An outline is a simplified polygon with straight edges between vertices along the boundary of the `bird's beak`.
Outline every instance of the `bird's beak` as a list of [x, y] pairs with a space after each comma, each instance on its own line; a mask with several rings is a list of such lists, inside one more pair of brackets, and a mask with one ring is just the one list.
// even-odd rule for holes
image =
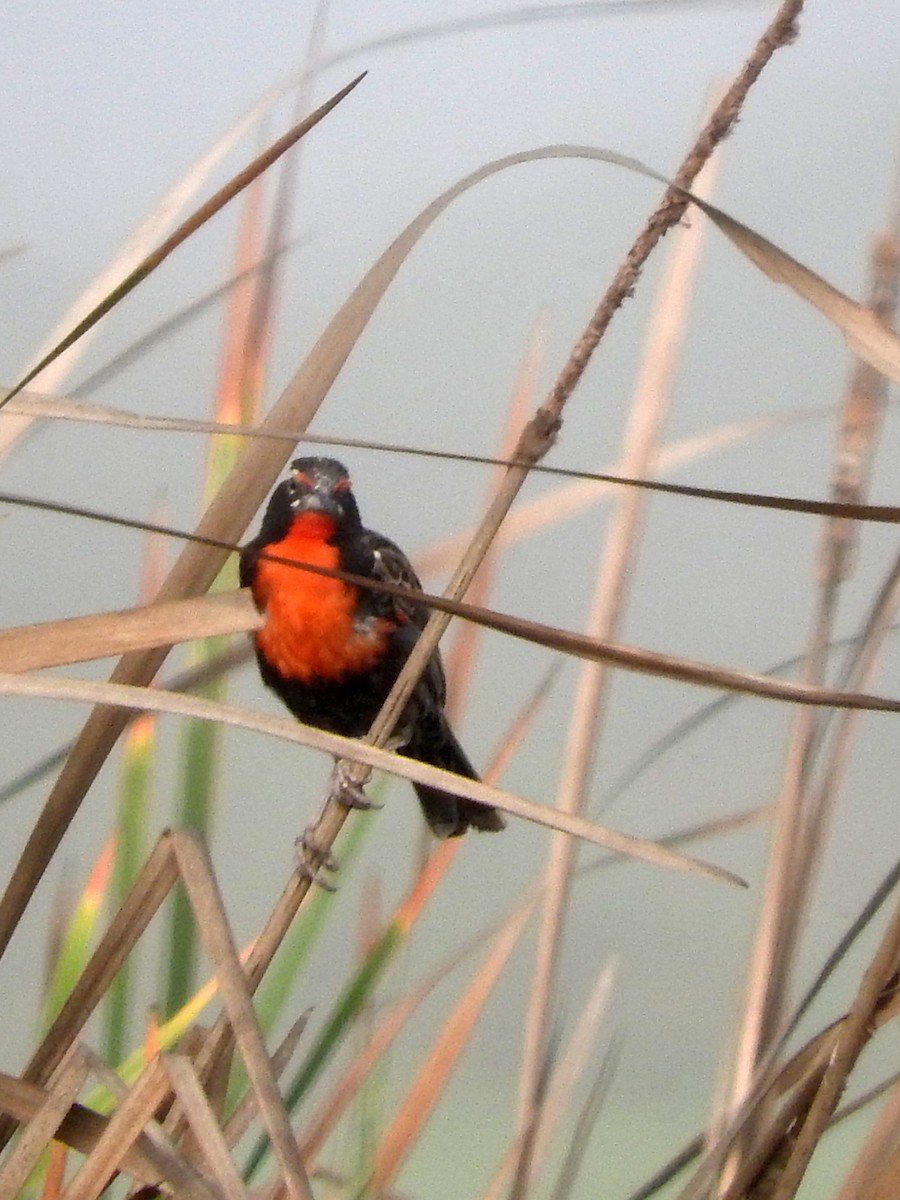
[[343, 513], [343, 508], [330, 490], [317, 488], [311, 491], [307, 491], [296, 497], [292, 505], [296, 512], [319, 512], [339, 520]]

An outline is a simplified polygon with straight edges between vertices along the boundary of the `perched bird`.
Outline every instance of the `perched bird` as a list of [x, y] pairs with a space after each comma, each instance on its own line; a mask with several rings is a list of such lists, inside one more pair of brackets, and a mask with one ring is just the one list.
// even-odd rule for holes
[[[266, 623], [255, 635], [255, 646], [261, 677], [300, 721], [343, 736], [362, 736], [367, 732], [429, 618], [426, 604], [363, 588], [262, 557], [263, 552], [285, 559], [395, 583], [420, 592], [421, 585], [404, 553], [388, 539], [363, 527], [346, 467], [333, 459], [310, 457], [293, 461], [290, 478], [278, 485], [270, 499], [259, 534], [240, 551], [241, 585], [249, 587]], [[479, 778], [449, 726], [444, 711], [446, 688], [440, 654], [434, 651], [394, 731], [399, 753], [473, 779]], [[495, 809], [431, 787], [414, 784], [428, 823], [435, 836], [452, 837], [464, 834], [469, 826], [494, 832], [505, 825]]]

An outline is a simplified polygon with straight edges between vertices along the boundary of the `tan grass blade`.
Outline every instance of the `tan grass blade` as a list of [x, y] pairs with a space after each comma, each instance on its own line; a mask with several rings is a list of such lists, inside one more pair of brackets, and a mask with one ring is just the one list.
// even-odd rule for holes
[[407, 779], [450, 790], [463, 797], [502, 809], [506, 812], [585, 839], [617, 853], [625, 853], [659, 865], [708, 876], [745, 886], [734, 874], [651, 843], [530, 802], [512, 794], [372, 746], [357, 739], [342, 738], [286, 718], [269, 716], [256, 711], [165, 691], [161, 688], [148, 689], [57, 677], [17, 675], [0, 676], [0, 694], [28, 695], [106, 704], [145, 711], [164, 712], [222, 723], [305, 745], [333, 756], [364, 764], [368, 769], [384, 770]]
[[162, 1060], [168, 1078], [186, 1116], [212, 1176], [218, 1184], [225, 1200], [248, 1200], [249, 1194], [231, 1157], [228, 1146], [190, 1060], [182, 1055], [165, 1055]]
[[847, 1175], [835, 1200], [894, 1200], [900, 1191], [900, 1086], [894, 1085], [876, 1121], [865, 1140], [848, 1175]]
[[[96, 1200], [125, 1161], [128, 1152], [141, 1136], [143, 1129], [169, 1092], [168, 1080], [159, 1062], [152, 1062], [106, 1123], [89, 1156], [63, 1191], [62, 1200]], [[183, 1162], [176, 1178], [168, 1177], [191, 1200], [209, 1200], [217, 1194]], [[156, 1146], [155, 1153], [159, 1157], [162, 1152]], [[173, 1163], [169, 1163], [167, 1173], [172, 1169]]]
[[[722, 1195], [723, 1200], [744, 1200], [746, 1190], [768, 1166], [777, 1160], [779, 1177], [789, 1150], [796, 1144], [796, 1134], [810, 1113], [811, 1106], [821, 1087], [826, 1071], [836, 1060], [839, 1039], [844, 1035], [850, 1017], [848, 1013], [828, 1026], [797, 1051], [775, 1076], [756, 1091], [750, 1104], [746, 1101], [726, 1136], [722, 1135], [692, 1181], [680, 1194], [681, 1200], [697, 1200], [708, 1195], [714, 1174], [755, 1110], [754, 1106], [764, 1101], [769, 1108], [771, 1100], [783, 1100], [782, 1105], [755, 1140], [751, 1152], [741, 1162], [734, 1178]], [[889, 989], [877, 997], [864, 1036], [870, 1036], [900, 1015], [900, 999], [895, 991]], [[858, 1030], [851, 1032], [851, 1038], [857, 1038]]]
[[[705, 1195], [712, 1179], [739, 1138], [743, 1138], [748, 1123], [771, 1109], [773, 1103], [801, 1084], [805, 1086], [811, 1079], [816, 1088], [831, 1053], [842, 1018], [814, 1037], [780, 1069], [777, 1064], [778, 1055], [847, 954], [890, 896], [895, 893], [900, 875], [900, 861], [887, 872], [828, 956], [794, 1012], [778, 1043], [770, 1048], [761, 1062], [753, 1088], [729, 1119], [726, 1128], [716, 1128], [683, 1149], [669, 1165], [635, 1194], [632, 1200], [645, 1200], [676, 1172], [685, 1166], [706, 1146], [706, 1157], [686, 1194], [693, 1196]], [[738, 1179], [752, 1179], [756, 1163], [764, 1162], [787, 1132], [789, 1115], [783, 1110], [764, 1125], [763, 1135], [755, 1140], [751, 1153], [741, 1163], [730, 1189], [739, 1195]], [[873, 1031], [896, 1017], [898, 1008], [896, 993], [890, 992], [881, 1000], [872, 1020]], [[832, 1120], [839, 1120], [843, 1113], [854, 1109], [852, 1103]], [[870, 1096], [878, 1094], [878, 1088]]]
[[176, 831], [172, 836], [172, 846], [179, 865], [180, 874], [194, 913], [199, 934], [208, 958], [218, 977], [221, 996], [251, 1085], [256, 1095], [259, 1111], [281, 1169], [285, 1191], [294, 1200], [312, 1200], [312, 1194], [284, 1106], [252, 1002], [252, 998], [224, 910], [221, 897], [207, 853], [198, 838], [185, 831]]
[[60, 1067], [50, 1082], [44, 1099], [33, 1116], [26, 1124], [15, 1147], [0, 1168], [0, 1195], [12, 1197], [18, 1195], [32, 1171], [37, 1165], [47, 1145], [56, 1135], [83, 1085], [88, 1073], [88, 1066], [76, 1049]]
[[37, 625], [0, 630], [0, 670], [12, 672], [30, 671], [121, 654], [128, 651], [178, 643], [209, 636], [246, 632], [263, 624], [257, 613], [255, 622], [244, 593], [230, 592], [211, 596], [146, 605], [114, 613], [67, 619]]
[[[686, 324], [689, 298], [697, 270], [703, 226], [697, 222], [677, 230], [651, 316], [643, 362], [632, 397], [622, 456], [623, 472], [630, 477], [644, 477], [650, 473], [668, 406], [675, 369]], [[539, 1073], [543, 1059], [576, 850], [570, 839], [552, 839], [546, 868], [549, 886], [542, 910], [523, 1050], [518, 1123], [519, 1133], [534, 1122]], [[627, 598], [628, 584], [643, 521], [645, 497], [641, 491], [628, 489], [621, 495], [607, 537], [585, 633], [597, 640], [611, 641], [616, 637]], [[600, 717], [610, 678], [605, 664], [597, 662], [584, 665], [579, 676], [557, 792], [557, 806], [568, 812], [581, 812], [586, 802], [591, 781], [595, 747], [601, 732]], [[714, 181], [712, 157], [698, 176], [695, 186], [701, 195], [709, 194]]]
[[771, 1200], [791, 1200], [795, 1193], [817, 1144], [835, 1110], [846, 1085], [847, 1078], [864, 1046], [872, 1034], [872, 1018], [879, 1003], [893, 983], [900, 960], [900, 905], [898, 905], [874, 958], [864, 974], [853, 1006], [840, 1028], [816, 1095], [798, 1133], [790, 1156], [772, 1191]]
[[[244, 276], [245, 281], [232, 290], [225, 308], [222, 344], [215, 394], [214, 413], [215, 422], [258, 422], [258, 388], [248, 388], [248, 330], [258, 291], [262, 285], [262, 277], [247, 274], [248, 267], [259, 255], [265, 176], [259, 176], [248, 189], [238, 224], [233, 275]], [[211, 439], [208, 450], [206, 477], [204, 483], [204, 500], [208, 504], [217, 482], [215, 468], [217, 439]], [[249, 413], [244, 412], [245, 400], [252, 397]]]
[[[90, 396], [95, 389], [111, 381], [153, 348], [164, 343], [174, 333], [183, 330], [220, 300], [226, 299], [245, 282], [258, 276], [272, 266], [274, 260], [269, 256], [263, 256], [244, 271], [230, 277], [220, 284], [208, 290], [180, 308], [175, 310], [140, 335], [69, 389], [70, 399]], [[301, 235], [288, 242], [277, 253], [274, 259], [279, 260], [304, 241]], [[9, 407], [15, 411], [18, 399], [31, 394], [26, 392], [13, 400]], [[88, 410], [102, 407], [86, 403]]]
[[[103, 997], [123, 961], [173, 886], [177, 874], [167, 839], [165, 835], [148, 858], [128, 897], [115, 916], [65, 1003], [23, 1072], [22, 1081], [43, 1085], [61, 1063]], [[7, 1138], [11, 1127], [3, 1121], [3, 1133]]]
[[[533, 330], [511, 395], [505, 428], [501, 439], [498, 456], [502, 460], [509, 459], [530, 411], [533, 407], [537, 373], [540, 367], [547, 335], [541, 321]], [[469, 623], [460, 627], [445, 657], [448, 685], [447, 715], [451, 725], [456, 726], [461, 718], [462, 698], [468, 695], [478, 644], [478, 629]], [[485, 607], [490, 596], [494, 567], [498, 557], [496, 541], [485, 557], [468, 593], [468, 602]], [[503, 468], [498, 466], [494, 471], [489, 485], [487, 504], [500, 482]]]
[[894, 383], [900, 383], [900, 339], [884, 325], [879, 316], [870, 308], [851, 299], [777, 246], [719, 209], [692, 196], [693, 200], [746, 257], [775, 282], [784, 283], [816, 308], [843, 333], [852, 352]]
[[[584, 480], [577, 480], [564, 485], [549, 494], [524, 501], [512, 510], [497, 536], [496, 547], [501, 549], [554, 526], [561, 521], [581, 514], [600, 503], [614, 498], [619, 492], [619, 483]], [[686, 464], [706, 455], [731, 446], [751, 437], [759, 436], [834, 411], [825, 409], [796, 415], [775, 414], [725, 426], [674, 442], [660, 448], [654, 461], [654, 471], [660, 472]], [[422, 577], [447, 570], [457, 559], [473, 535], [470, 529], [440, 541], [417, 556], [416, 565]], [[620, 462], [602, 473], [611, 476], [622, 476], [625, 470]]]
[[[125, 242], [114, 259], [96, 278], [65, 314], [35, 357], [38, 361], [117, 284], [136, 267], [212, 172], [271, 102], [270, 100], [256, 107], [233, 124], [189, 169]], [[73, 348], [57, 361], [53, 369], [46, 368], [40, 381], [41, 388], [48, 391], [59, 390], [87, 343], [86, 339], [77, 350]], [[0, 426], [0, 456], [7, 452], [32, 422], [26, 419]]]
[[377, 1148], [374, 1161], [373, 1184], [377, 1189], [388, 1184], [411, 1149], [441, 1094], [448, 1078], [469, 1038], [482, 1009], [526, 926], [529, 913], [527, 909], [515, 914], [498, 935], [481, 967], [446, 1021], [442, 1031], [424, 1062]]
[[[607, 488], [634, 488], [644, 491], [793, 513], [803, 513], [837, 519], [888, 524], [900, 524], [900, 506], [850, 503], [694, 486], [600, 472], [593, 473], [535, 463], [528, 468], [533, 471], [582, 480], [583, 488], [559, 489], [559, 512], [542, 512], [543, 506], [528, 508], [522, 531], [516, 521], [515, 540], [531, 531], [554, 523], [559, 517], [588, 508], [605, 494]], [[120, 421], [118, 411], [91, 406], [82, 410], [83, 419], [104, 423], [112, 413], [109, 423], [138, 428], [167, 428], [202, 433], [231, 434], [293, 443], [299, 439], [315, 445], [344, 446], [493, 466], [529, 466], [514, 459], [503, 461], [491, 456], [442, 451], [393, 443], [271, 430], [260, 427], [121, 414]], [[236, 551], [237, 545], [191, 533], [64, 502], [2, 491], [0, 503], [49, 511], [134, 529], [159, 532], [183, 540], [194, 540]], [[673, 444], [673, 462], [734, 442], [738, 437], [791, 425], [836, 411], [833, 407], [796, 414], [760, 418]], [[439, 568], [452, 547], [464, 543], [461, 535], [437, 544], [437, 553], [427, 552], [424, 570]], [[62, 417], [70, 402], [53, 402], [49, 406]], [[669, 461], [668, 453], [658, 461], [665, 466]], [[549, 497], [550, 508], [555, 506], [556, 496]]]
[[[250, 1087], [235, 1107], [225, 1126], [225, 1135], [228, 1146], [233, 1147], [246, 1132], [258, 1111], [255, 1094]], [[272, 1068], [276, 1078], [280, 1078], [293, 1056], [309, 1021], [310, 1009], [297, 1019], [271, 1057]], [[301, 1146], [301, 1157], [306, 1158]]]
[[[491, 466], [510, 466], [512, 460], [398, 443], [314, 433], [300, 429], [268, 429], [262, 426], [135, 413], [127, 410], [77, 399], [72, 395], [55, 395], [26, 391], [15, 396], [0, 411], [0, 419], [20, 415], [137, 430], [175, 433], [226, 434], [257, 439], [371, 450]], [[658, 471], [680, 465], [700, 455], [724, 448], [746, 437], [756, 436], [835, 413], [835, 406], [823, 406], [790, 414], [776, 413], [709, 430], [661, 448], [655, 464]], [[571, 475], [581, 480], [559, 498], [564, 510], [576, 514], [619, 485], [620, 470], [614, 467], [592, 479], [583, 472], [536, 464], [533, 470], [566, 477]], [[471, 539], [471, 530], [436, 543], [425, 554], [435, 556], [435, 563], [424, 557], [422, 571], [442, 570], [457, 559]], [[540, 513], [539, 499], [522, 503], [508, 521], [516, 532], [519, 522], [516, 514]], [[10, 389], [0, 387], [0, 400], [10, 395]], [[648, 479], [640, 483], [652, 491], [655, 485]], [[505, 545], [506, 534], [498, 538]]]
[[563, 1162], [550, 1200], [570, 1200], [590, 1139], [615, 1076], [619, 1057], [617, 1044], [604, 1054], [587, 1097], [574, 1119]]
[[[425, 593], [427, 601], [434, 608], [572, 656], [608, 663], [619, 668], [702, 686], [798, 704], [841, 709], [900, 712], [900, 701], [864, 692], [812, 686], [610, 642], [491, 610], [486, 610]], [[216, 632], [238, 632], [259, 627], [259, 616], [245, 590], [165, 604], [165, 624], [156, 619], [157, 605], [124, 611], [126, 637], [139, 646], [169, 645]], [[116, 644], [118, 613], [76, 618], [8, 631], [3, 661], [49, 666], [108, 656]], [[81, 691], [66, 693], [63, 680], [47, 684], [46, 695], [76, 698], [102, 694], [100, 684], [70, 682]], [[2, 689], [11, 694], [43, 694], [37, 680], [16, 682], [2, 671]], [[59, 656], [49, 663], [39, 644], [43, 633], [59, 640]], [[164, 709], [190, 715], [193, 701], [185, 697], [183, 706]], [[383, 591], [402, 591], [387, 585], [378, 585]], [[151, 711], [155, 704], [149, 700], [143, 707]], [[15, 635], [22, 633], [21, 649]], [[135, 707], [132, 696], [126, 707]], [[72, 642], [65, 641], [71, 629]]]
[[[821, 774], [822, 786], [813, 786], [813, 773], [826, 728], [826, 714], [805, 710], [796, 712], [777, 810], [764, 895], [748, 978], [744, 1012], [735, 1057], [731, 1101], [736, 1106], [748, 1092], [761, 1055], [776, 1038], [784, 1018], [793, 967], [840, 786], [846, 768], [855, 722], [844, 719], [832, 746], [830, 764]], [[865, 361], [856, 363], [845, 399], [841, 435], [832, 470], [832, 496], [839, 502], [857, 503], [862, 500], [880, 417], [887, 400], [887, 380]], [[820, 584], [803, 675], [804, 682], [817, 685], [824, 679], [841, 584], [850, 576], [853, 535], [851, 522], [831, 520], [823, 527], [820, 551]], [[897, 252], [900, 211], [894, 213], [894, 228], [875, 242], [870, 295], [872, 315], [889, 331], [896, 311], [900, 286], [900, 259]], [[875, 636], [872, 645], [864, 644], [860, 657], [871, 670], [900, 596], [896, 581], [882, 591], [883, 609], [879, 623], [868, 631]]]
[[[128, 1095], [129, 1086], [123, 1077], [83, 1043], [79, 1043], [79, 1049], [97, 1082], [115, 1101], [114, 1108]], [[153, 1118], [144, 1125], [142, 1134], [170, 1161], [179, 1161], [184, 1155], [165, 1134], [158, 1120]], [[202, 1040], [203, 1032], [201, 1027], [195, 1026], [181, 1038], [181, 1052], [185, 1055], [190, 1054]], [[145, 1061], [141, 1068], [159, 1056], [158, 1037], [148, 1035], [145, 1041]], [[154, 1036], [158, 1032], [153, 1022], [152, 1011], [148, 1023]]]
[[117, 284], [63, 337], [19, 381], [6, 399], [18, 393], [76, 342], [140, 283], [150, 275], [169, 255], [251, 183], [335, 108], [364, 78], [362, 74], [332, 96], [328, 101], [282, 136], [201, 206], [154, 250], [145, 257]]
[[565, 1050], [552, 1067], [538, 1125], [532, 1154], [533, 1176], [538, 1177], [549, 1150], [550, 1143], [556, 1131], [561, 1127], [578, 1084], [586, 1068], [593, 1068], [597, 1058], [597, 1039], [601, 1024], [606, 1015], [616, 976], [617, 964], [613, 960], [602, 967]]
[[[48, 1092], [37, 1085], [0, 1073], [0, 1111], [18, 1123], [27, 1124], [40, 1112], [47, 1099]], [[57, 1139], [84, 1154], [90, 1154], [108, 1124], [108, 1119], [78, 1104], [73, 1104], [57, 1131]], [[168, 1164], [145, 1135], [141, 1135], [126, 1153], [122, 1161], [122, 1169], [139, 1182], [151, 1185], [166, 1177]]]
[[670, 9], [680, 0], [611, 0], [582, 0], [582, 2], [541, 5], [527, 4], [511, 9], [502, 9], [430, 24], [418, 24], [377, 37], [351, 44], [322, 57], [321, 69], [329, 68], [365, 54], [369, 55], [378, 50], [416, 43], [420, 41], [460, 35], [468, 32], [531, 23], [559, 22], [567, 20], [583, 20], [589, 17], [613, 17], [641, 11], [653, 11], [663, 7]]
[[[615, 974], [615, 964], [607, 964], [601, 969], [592, 994], [584, 1008], [562, 1059], [547, 1064], [541, 1078], [540, 1103], [533, 1107], [534, 1125], [527, 1135], [524, 1129], [513, 1137], [484, 1194], [484, 1200], [500, 1200], [507, 1191], [508, 1183], [514, 1171], [519, 1175], [526, 1173], [533, 1179], [538, 1179], [551, 1140], [567, 1112], [577, 1081], [594, 1050], [599, 1023], [605, 1014]], [[524, 1173], [523, 1148], [529, 1155], [528, 1171]], [[546, 878], [534, 896], [535, 902], [540, 892], [546, 892]]]

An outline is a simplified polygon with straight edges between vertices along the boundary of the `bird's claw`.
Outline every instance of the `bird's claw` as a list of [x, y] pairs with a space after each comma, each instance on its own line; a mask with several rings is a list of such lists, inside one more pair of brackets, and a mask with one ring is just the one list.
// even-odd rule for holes
[[384, 806], [371, 801], [367, 798], [363, 787], [353, 779], [349, 769], [340, 764], [335, 767], [334, 778], [334, 796], [343, 807], [353, 810], [368, 810], [379, 809]]
[[319, 871], [337, 872], [340, 864], [332, 854], [316, 843], [308, 829], [296, 839], [296, 869], [299, 875], [327, 892], [337, 892], [337, 886], [322, 876]]
[[347, 782], [337, 792], [338, 803], [349, 809], [360, 810], [374, 810], [381, 809], [383, 805], [369, 800], [366, 796], [363, 787]]

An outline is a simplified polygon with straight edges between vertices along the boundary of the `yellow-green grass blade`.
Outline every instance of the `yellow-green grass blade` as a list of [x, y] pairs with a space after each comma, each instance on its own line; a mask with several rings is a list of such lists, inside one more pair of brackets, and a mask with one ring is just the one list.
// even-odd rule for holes
[[[142, 714], [129, 730], [124, 748], [117, 798], [116, 851], [110, 896], [113, 909], [117, 909], [133, 885], [147, 852], [148, 809], [156, 743], [155, 734], [155, 719], [152, 714]], [[132, 963], [127, 959], [111, 984], [104, 1007], [104, 1057], [108, 1063], [120, 1062], [127, 1041], [132, 1000]]]

